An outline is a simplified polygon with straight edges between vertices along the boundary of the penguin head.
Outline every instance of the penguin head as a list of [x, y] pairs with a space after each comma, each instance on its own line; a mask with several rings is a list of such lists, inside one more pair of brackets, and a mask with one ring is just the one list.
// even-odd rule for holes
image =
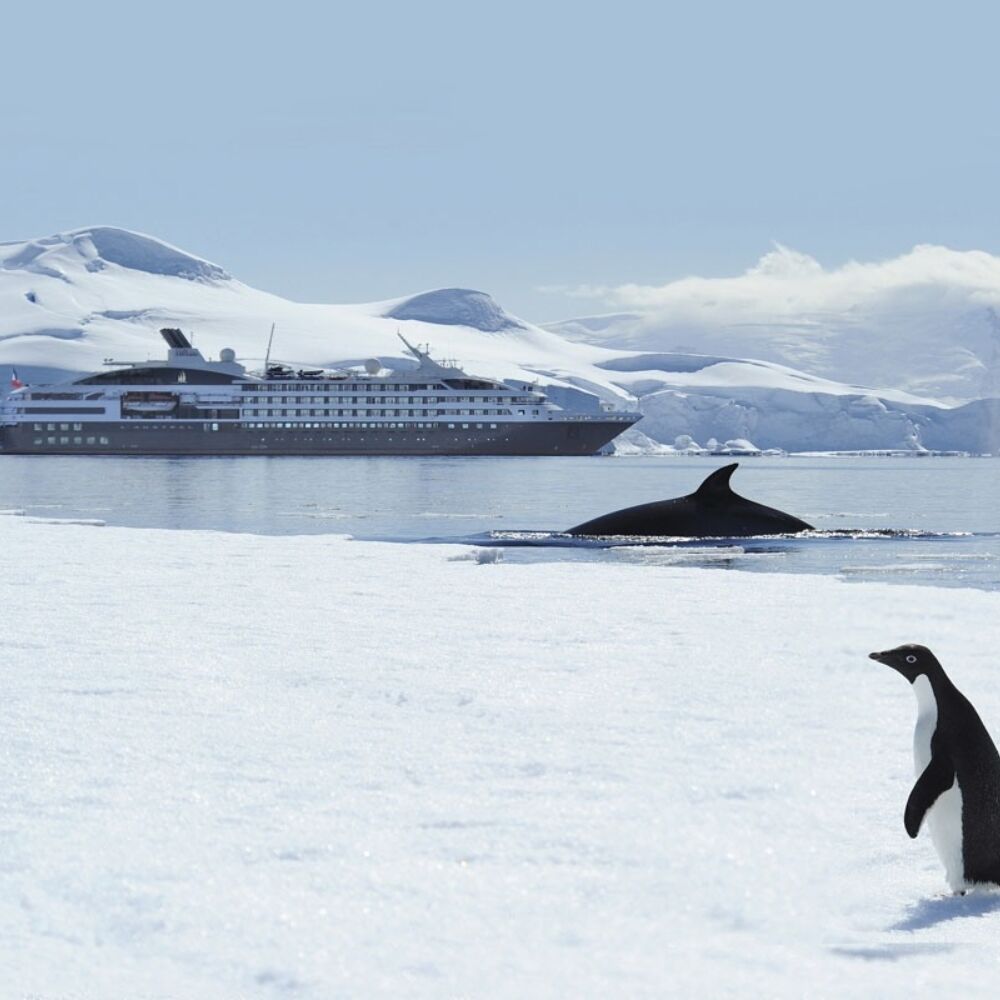
[[924, 675], [931, 677], [936, 673], [941, 671], [941, 667], [933, 653], [925, 646], [914, 644], [907, 644], [888, 650], [870, 653], [869, 658], [888, 665], [904, 676], [912, 684], [919, 676]]

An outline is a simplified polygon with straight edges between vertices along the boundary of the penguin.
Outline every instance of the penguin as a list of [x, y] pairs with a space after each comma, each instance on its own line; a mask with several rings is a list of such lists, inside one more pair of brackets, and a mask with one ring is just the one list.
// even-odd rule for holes
[[906, 803], [903, 822], [910, 838], [917, 836], [926, 817], [934, 845], [945, 869], [947, 882], [954, 892], [963, 893], [975, 883], [1000, 883], [1000, 754], [974, 707], [952, 683], [934, 654], [925, 646], [910, 644], [868, 655], [872, 659], [892, 667], [911, 683], [919, 705], [914, 737], [915, 784]]

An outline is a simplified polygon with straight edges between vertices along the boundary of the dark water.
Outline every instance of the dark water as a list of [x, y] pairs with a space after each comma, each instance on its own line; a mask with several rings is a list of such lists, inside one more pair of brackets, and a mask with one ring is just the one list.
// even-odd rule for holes
[[816, 537], [605, 547], [535, 534], [555, 532], [613, 509], [688, 493], [727, 459], [709, 458], [124, 458], [4, 456], [0, 458], [0, 509], [20, 510], [34, 517], [99, 519], [113, 525], [207, 529], [268, 534], [332, 533], [400, 541], [434, 538], [503, 546], [507, 561], [570, 560], [670, 562], [747, 570], [835, 574], [851, 579], [870, 579], [1000, 589], [1000, 462], [988, 459], [938, 458], [753, 458], [742, 460], [732, 485], [742, 495], [800, 516], [820, 529]]

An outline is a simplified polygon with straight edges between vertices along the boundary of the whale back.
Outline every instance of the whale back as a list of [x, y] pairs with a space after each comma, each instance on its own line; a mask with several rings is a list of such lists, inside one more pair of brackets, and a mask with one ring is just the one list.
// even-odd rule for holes
[[739, 496], [731, 489], [730, 480], [739, 463], [733, 463], [713, 471], [701, 484], [695, 492], [686, 496], [630, 507], [604, 515], [569, 529], [568, 534], [592, 536], [738, 537], [757, 535], [794, 533], [811, 529], [810, 525], [796, 517]]

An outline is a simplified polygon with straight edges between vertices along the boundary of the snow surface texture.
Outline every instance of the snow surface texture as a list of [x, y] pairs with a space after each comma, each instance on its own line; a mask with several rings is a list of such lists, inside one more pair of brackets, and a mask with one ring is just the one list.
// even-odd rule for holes
[[4, 611], [1, 917], [5, 994], [52, 997], [611, 996], [995, 996], [1000, 892], [951, 897], [929, 837], [908, 840], [901, 817], [912, 782], [913, 695], [905, 681], [865, 654], [910, 640], [929, 644], [996, 734], [1000, 718], [995, 652], [1000, 644], [1000, 595], [683, 568], [638, 551], [634, 565], [476, 563], [466, 548], [35, 523], [0, 517], [0, 606]]
[[[622, 451], [657, 451], [686, 434], [698, 445], [742, 437], [757, 447], [791, 450], [872, 449], [999, 451], [1000, 419], [996, 404], [976, 402], [954, 408], [922, 393], [929, 386], [962, 403], [974, 395], [1000, 394], [1000, 377], [983, 375], [1000, 355], [1000, 321], [988, 309], [989, 296], [977, 285], [979, 316], [992, 317], [985, 326], [969, 320], [972, 340], [939, 335], [953, 296], [930, 296], [911, 303], [903, 332], [879, 338], [867, 327], [853, 339], [842, 340], [807, 323], [802, 329], [759, 316], [761, 291], [792, 280], [780, 267], [788, 253], [779, 250], [748, 290], [720, 297], [727, 306], [713, 311], [706, 302], [678, 313], [687, 346], [676, 347], [677, 331], [631, 337], [630, 316], [600, 317], [559, 327], [577, 338], [656, 346], [647, 355], [573, 341], [508, 315], [487, 293], [466, 289], [441, 289], [391, 301], [348, 306], [300, 304], [248, 287], [217, 266], [148, 236], [109, 227], [93, 227], [20, 243], [0, 244], [0, 392], [7, 389], [11, 366], [27, 381], [49, 381], [65, 373], [95, 370], [108, 358], [140, 361], [164, 354], [157, 330], [165, 325], [182, 327], [208, 355], [230, 345], [252, 367], [261, 365], [272, 321], [277, 327], [272, 357], [300, 367], [352, 365], [375, 355], [391, 366], [407, 363], [396, 331], [417, 343], [430, 343], [436, 356], [457, 358], [471, 373], [584, 388], [617, 407], [638, 405], [645, 415], [640, 431], [626, 440]], [[921, 382], [907, 367], [926, 357], [949, 378]], [[719, 316], [723, 337], [708, 320], [695, 322], [696, 315]], [[984, 289], [993, 277], [986, 259], [979, 281]], [[741, 309], [756, 320], [749, 327], [738, 322]], [[932, 346], [924, 343], [925, 325], [933, 326]], [[789, 358], [817, 375], [786, 366]], [[888, 351], [893, 363], [874, 362]]]

